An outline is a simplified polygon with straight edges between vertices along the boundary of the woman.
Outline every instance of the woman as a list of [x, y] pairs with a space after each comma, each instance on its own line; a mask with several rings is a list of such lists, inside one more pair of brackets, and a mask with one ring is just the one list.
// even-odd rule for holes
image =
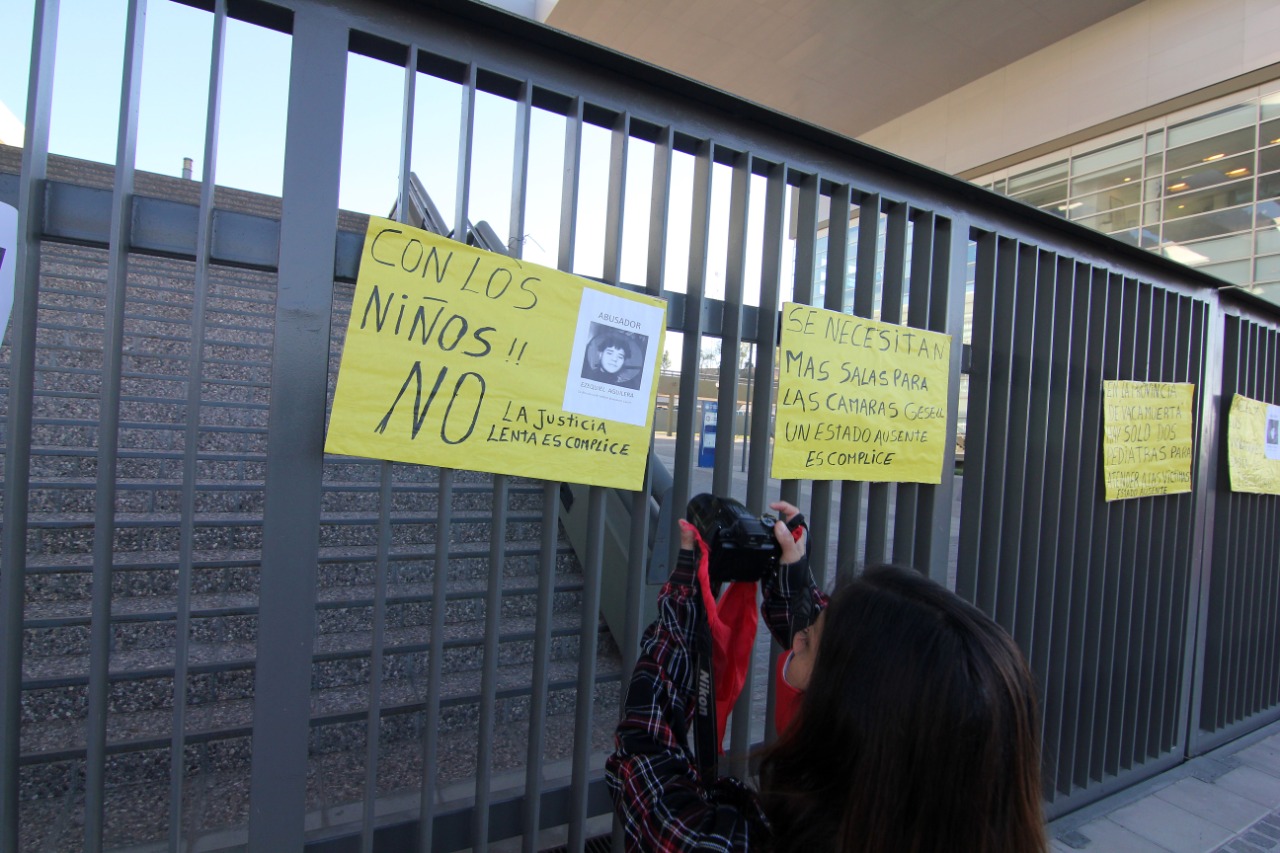
[[[629, 850], [861, 851], [871, 853], [1043, 853], [1047, 849], [1041, 809], [1037, 711], [1031, 674], [1010, 637], [980, 611], [913, 571], [894, 567], [873, 567], [826, 600], [813, 584], [803, 546], [780, 521], [774, 530], [783, 551], [779, 573], [764, 582], [762, 612], [776, 638], [792, 650], [784, 671], [787, 682], [803, 693], [796, 718], [762, 757], [759, 793], [735, 779], [700, 779], [689, 736], [693, 714], [691, 639], [703, 614], [695, 574], [693, 530], [682, 523], [682, 549], [675, 571], [660, 595], [660, 617], [646, 632], [617, 735], [617, 749], [606, 764], [608, 782], [625, 826]], [[799, 513], [790, 503], [770, 504], [787, 521]], [[808, 611], [820, 615], [803, 630], [793, 616]]]

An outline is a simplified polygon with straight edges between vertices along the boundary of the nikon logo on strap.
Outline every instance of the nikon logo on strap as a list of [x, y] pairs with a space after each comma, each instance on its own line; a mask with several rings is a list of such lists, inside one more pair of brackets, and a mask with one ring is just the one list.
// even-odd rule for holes
[[698, 689], [697, 698], [699, 715], [706, 716], [710, 714], [710, 701], [712, 686], [710, 672], [705, 669], [700, 669], [698, 675]]

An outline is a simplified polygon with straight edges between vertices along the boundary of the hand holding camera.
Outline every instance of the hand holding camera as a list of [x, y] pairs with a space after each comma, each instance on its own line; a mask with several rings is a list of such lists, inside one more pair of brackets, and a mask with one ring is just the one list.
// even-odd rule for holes
[[781, 518], [771, 515], [756, 516], [737, 500], [703, 493], [691, 498], [687, 511], [687, 520], [680, 523], [682, 548], [692, 550], [696, 540], [695, 529], [707, 548], [710, 579], [713, 583], [736, 581], [757, 581], [776, 571], [778, 566], [791, 564], [801, 559], [805, 551], [804, 519], [795, 506], [785, 502], [774, 502], [769, 505]]

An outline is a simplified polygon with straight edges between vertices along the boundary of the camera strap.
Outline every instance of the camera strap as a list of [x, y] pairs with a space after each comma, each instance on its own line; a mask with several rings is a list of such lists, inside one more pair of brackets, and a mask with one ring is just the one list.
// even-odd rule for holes
[[695, 630], [693, 675], [695, 679], [694, 738], [695, 752], [699, 771], [704, 781], [709, 784], [718, 778], [718, 757], [716, 700], [712, 667], [714, 655], [711, 629], [704, 607]]

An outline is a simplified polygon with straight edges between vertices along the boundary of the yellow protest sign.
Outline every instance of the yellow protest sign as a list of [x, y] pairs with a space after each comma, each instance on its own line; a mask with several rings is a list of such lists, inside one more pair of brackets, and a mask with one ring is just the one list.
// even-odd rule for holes
[[847, 480], [940, 483], [946, 436], [951, 337], [943, 334], [875, 321], [794, 303], [784, 303], [779, 348], [779, 380], [772, 477], [783, 479]]
[[1233, 398], [1228, 421], [1228, 465], [1232, 491], [1265, 494], [1280, 495], [1280, 407], [1236, 394]]
[[1191, 384], [1103, 380], [1103, 464], [1105, 501], [1190, 492], [1194, 418], [1193, 403], [1195, 386]]
[[630, 489], [641, 488], [648, 454], [656, 387], [656, 364], [665, 333], [665, 303], [502, 255], [484, 251], [388, 220], [371, 218], [366, 236], [326, 440], [327, 452]]

